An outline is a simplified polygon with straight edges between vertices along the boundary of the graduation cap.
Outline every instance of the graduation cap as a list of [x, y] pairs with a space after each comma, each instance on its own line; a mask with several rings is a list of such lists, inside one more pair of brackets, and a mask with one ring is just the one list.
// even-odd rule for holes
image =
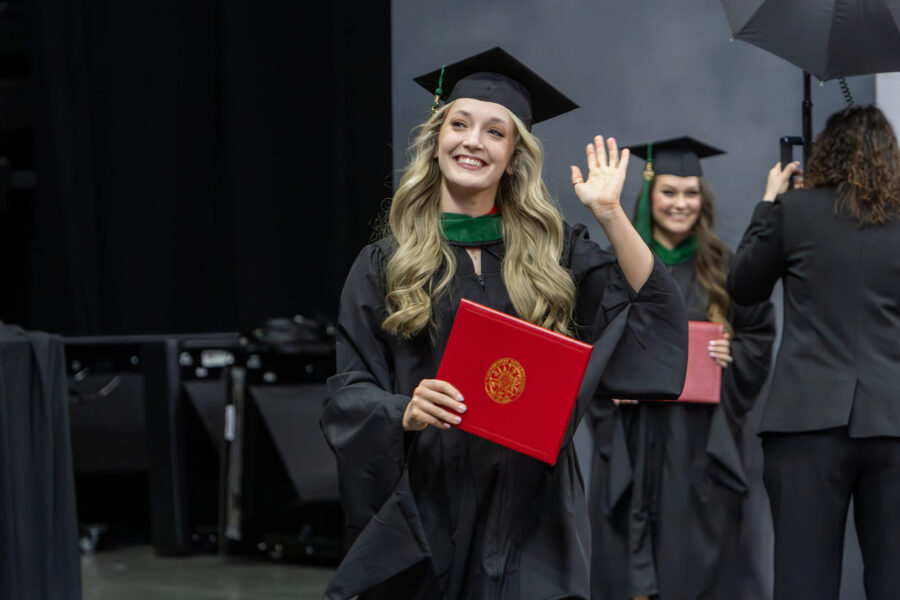
[[682, 177], [703, 176], [700, 161], [704, 158], [723, 154], [725, 152], [687, 136], [638, 145], [626, 146], [632, 153], [648, 161], [644, 170], [644, 179], [641, 196], [636, 206], [633, 222], [636, 229], [645, 242], [653, 248], [652, 227], [652, 219], [650, 205], [650, 181], [656, 175], [668, 174]]
[[518, 117], [530, 131], [532, 125], [578, 108], [576, 104], [529, 68], [498, 46], [415, 78], [414, 81], [435, 95], [435, 108], [441, 100], [449, 102], [459, 98], [469, 98], [497, 103], [505, 107]]
[[[724, 151], [715, 148], [688, 136], [681, 137], [637, 145], [627, 146], [631, 153], [647, 160], [650, 177], [661, 174], [668, 174], [682, 177], [695, 176], [702, 176], [702, 170], [700, 164], [700, 159], [717, 155], [724, 154]], [[645, 168], [645, 179], [647, 171]]]

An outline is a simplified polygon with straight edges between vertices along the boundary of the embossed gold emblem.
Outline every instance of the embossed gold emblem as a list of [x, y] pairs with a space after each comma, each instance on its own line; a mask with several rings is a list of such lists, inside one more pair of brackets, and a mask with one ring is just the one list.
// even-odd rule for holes
[[512, 358], [505, 357], [498, 360], [491, 364], [485, 375], [485, 390], [488, 396], [494, 401], [501, 404], [508, 404], [517, 400], [522, 394], [525, 388], [526, 378], [525, 370], [519, 362]]

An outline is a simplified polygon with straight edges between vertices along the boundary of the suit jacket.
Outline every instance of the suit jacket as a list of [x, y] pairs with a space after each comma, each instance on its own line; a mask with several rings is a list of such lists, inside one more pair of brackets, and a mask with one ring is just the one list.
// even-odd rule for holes
[[882, 226], [860, 227], [854, 219], [836, 214], [834, 188], [789, 191], [773, 203], [760, 202], [736, 254], [727, 283], [733, 301], [748, 305], [768, 299], [776, 281], [782, 278], [784, 290], [784, 326], [771, 389], [761, 425], [761, 432], [796, 432], [848, 426], [850, 437], [900, 436], [900, 217]]

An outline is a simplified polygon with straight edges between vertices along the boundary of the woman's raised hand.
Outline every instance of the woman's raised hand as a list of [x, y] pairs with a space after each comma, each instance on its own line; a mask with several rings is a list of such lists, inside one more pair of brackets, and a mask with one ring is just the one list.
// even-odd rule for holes
[[799, 161], [795, 161], [790, 163], [782, 169], [780, 160], [770, 170], [768, 175], [766, 188], [763, 200], [769, 202], [774, 201], [777, 195], [785, 193], [788, 189], [791, 178], [799, 168]]
[[572, 165], [571, 170], [575, 193], [583, 204], [588, 207], [598, 220], [602, 222], [606, 219], [611, 218], [620, 207], [620, 197], [624, 183], [630, 153], [627, 148], [620, 153], [614, 138], [607, 139], [605, 144], [602, 136], [598, 135], [592, 144], [587, 144], [586, 153], [589, 177], [585, 180], [579, 167]]
[[466, 407], [463, 403], [463, 397], [454, 387], [445, 381], [432, 379], [425, 379], [415, 389], [402, 418], [402, 426], [405, 431], [416, 431], [421, 430], [430, 425], [439, 429], [448, 429], [453, 425], [458, 425], [462, 420], [458, 415], [465, 412]]

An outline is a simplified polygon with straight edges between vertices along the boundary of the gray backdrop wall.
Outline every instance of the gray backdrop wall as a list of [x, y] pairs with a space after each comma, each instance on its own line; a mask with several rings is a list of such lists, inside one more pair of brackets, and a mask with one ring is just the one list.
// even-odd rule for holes
[[[802, 73], [798, 68], [751, 45], [731, 40], [729, 27], [719, 0], [464, 0], [449, 2], [429, 0], [396, 0], [392, 1], [393, 143], [395, 178], [405, 165], [410, 130], [426, 118], [433, 97], [411, 81], [413, 77], [496, 45], [504, 47], [577, 102], [582, 108], [535, 127], [534, 132], [544, 142], [546, 154], [544, 177], [568, 221], [588, 224], [595, 239], [603, 240], [602, 232], [571, 191], [569, 164], [584, 165], [584, 146], [597, 133], [615, 137], [623, 145], [689, 134], [729, 153], [704, 162], [704, 170], [717, 198], [717, 234], [732, 247], [737, 244], [757, 201], [761, 198], [768, 169], [779, 159], [778, 137], [801, 134]], [[771, 533], [762, 526], [743, 541], [762, 571], [763, 586], [746, 589], [746, 598], [767, 598], [770, 569]], [[836, 81], [821, 84], [814, 79], [812, 89], [814, 133], [820, 131], [828, 115], [846, 105]], [[752, 510], [766, 514], [768, 509], [759, 476], [761, 458], [758, 441], [752, 431], [758, 410], [751, 416], [746, 439], [748, 469], [758, 484], [749, 501]], [[860, 563], [854, 533], [851, 528], [846, 552], [842, 600], [862, 598]], [[622, 202], [629, 215], [640, 188], [643, 160], [632, 160]], [[876, 94], [873, 76], [848, 79], [856, 103], [873, 103]], [[580, 453], [589, 457], [591, 441], [582, 433], [578, 440]]]
[[[410, 130], [426, 118], [433, 97], [411, 81], [413, 77], [498, 44], [505, 48], [571, 97], [582, 108], [535, 127], [534, 132], [546, 145], [545, 179], [569, 221], [592, 221], [571, 190], [568, 165], [584, 163], [584, 145], [597, 133], [614, 136], [623, 145], [689, 134], [729, 153], [704, 162], [705, 173], [717, 197], [719, 236], [731, 246], [737, 243], [762, 192], [767, 171], [779, 158], [777, 139], [783, 135], [801, 135], [802, 74], [797, 67], [741, 41], [730, 41], [730, 30], [719, 0], [592, 0], [461, 0], [454, 2], [396, 0], [392, 3], [394, 158], [395, 171], [404, 167]], [[819, 132], [827, 115], [845, 105], [836, 81], [820, 83], [813, 80], [814, 130]], [[640, 187], [641, 159], [631, 163], [622, 203], [629, 212]], [[849, 79], [857, 103], [874, 102], [874, 80], [872, 76]], [[599, 226], [593, 226], [594, 237], [602, 237]]]

